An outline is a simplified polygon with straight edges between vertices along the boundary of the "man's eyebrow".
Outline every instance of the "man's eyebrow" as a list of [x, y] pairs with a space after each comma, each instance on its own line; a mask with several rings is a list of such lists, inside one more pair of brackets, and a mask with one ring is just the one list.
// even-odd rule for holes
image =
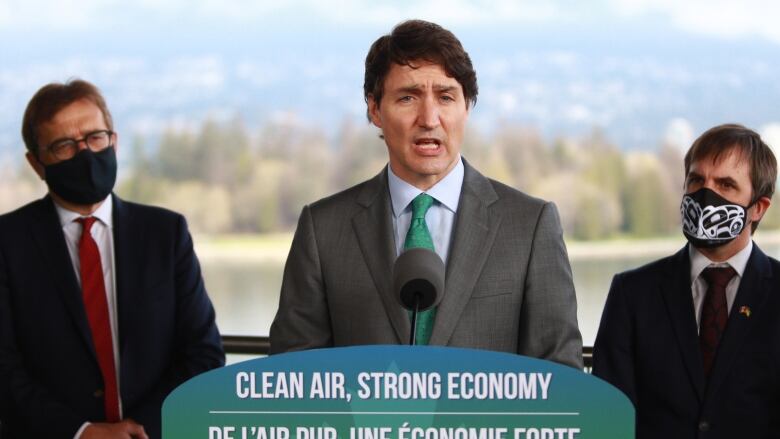
[[449, 92], [453, 91], [457, 89], [457, 86], [453, 85], [434, 85], [433, 89], [438, 92]]
[[407, 85], [399, 87], [394, 90], [394, 92], [399, 93], [419, 93], [422, 88], [423, 87], [419, 84], [409, 84], [411, 85]]
[[687, 177], [686, 175], [686, 180], [688, 180], [692, 178], [704, 178], [700, 174], [694, 171], [689, 171]]
[[726, 177], [716, 177], [715, 180], [718, 183], [726, 183], [730, 184], [734, 186], [739, 186], [736, 180], [733, 178], [729, 176], [724, 176]]
[[[406, 93], [419, 93], [425, 87], [421, 84], [416, 83], [408, 85], [402, 86], [395, 89], [395, 92]], [[437, 85], [439, 84], [433, 86], [433, 90], [437, 92], [451, 92], [457, 89], [457, 86], [453, 85]]]
[[[728, 176], [721, 177], [714, 177], [715, 182], [720, 184], [727, 183], [738, 187], [739, 185], [736, 180], [732, 177]], [[703, 176], [694, 171], [690, 171], [686, 177], [686, 181], [692, 178], [698, 178], [703, 179]]]

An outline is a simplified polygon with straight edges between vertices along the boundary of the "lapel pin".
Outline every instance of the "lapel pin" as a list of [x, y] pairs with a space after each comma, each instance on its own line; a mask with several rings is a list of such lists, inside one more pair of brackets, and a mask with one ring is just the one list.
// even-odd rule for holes
[[751, 315], [751, 311], [750, 307], [746, 306], [741, 306], [739, 310], [739, 313], [743, 315], [747, 318], [749, 318]]

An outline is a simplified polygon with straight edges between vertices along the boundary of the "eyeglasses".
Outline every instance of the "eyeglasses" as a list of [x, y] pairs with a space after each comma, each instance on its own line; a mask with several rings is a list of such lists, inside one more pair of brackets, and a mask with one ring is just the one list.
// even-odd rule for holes
[[79, 139], [64, 139], [53, 142], [44, 148], [60, 160], [66, 160], [75, 156], [79, 149], [79, 143], [84, 142], [89, 149], [94, 152], [98, 152], [103, 150], [110, 146], [114, 132], [110, 130], [98, 130], [86, 134], [85, 136]]

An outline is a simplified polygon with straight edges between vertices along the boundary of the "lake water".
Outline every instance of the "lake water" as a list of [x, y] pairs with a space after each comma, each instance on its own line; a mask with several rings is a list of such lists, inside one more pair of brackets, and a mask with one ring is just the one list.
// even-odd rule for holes
[[[234, 335], [267, 335], [277, 308], [284, 260], [284, 256], [262, 260], [242, 260], [238, 258], [207, 257], [202, 260], [204, 276], [207, 288], [217, 311], [217, 320], [222, 333]], [[591, 257], [578, 255], [571, 258], [578, 304], [578, 317], [584, 344], [592, 346], [598, 327], [600, 317], [612, 277], [616, 273], [640, 266], [662, 255], [654, 254], [612, 257], [601, 255]], [[776, 258], [780, 257], [780, 246], [776, 243], [762, 245], [759, 240], [760, 247], [768, 254]], [[662, 254], [672, 254], [673, 250]]]

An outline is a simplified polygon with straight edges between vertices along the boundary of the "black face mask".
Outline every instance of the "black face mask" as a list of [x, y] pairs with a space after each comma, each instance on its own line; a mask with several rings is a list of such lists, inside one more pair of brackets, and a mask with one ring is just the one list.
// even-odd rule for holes
[[745, 207], [729, 201], [708, 188], [702, 188], [695, 192], [684, 195], [681, 205], [682, 224], [683, 232], [687, 239], [694, 247], [703, 248], [713, 248], [729, 243], [739, 236], [746, 224], [747, 211], [753, 203]]
[[45, 165], [45, 180], [50, 190], [64, 200], [77, 205], [85, 205], [94, 204], [103, 200], [110, 194], [116, 181], [117, 167], [116, 155], [113, 147], [109, 147], [99, 152], [95, 153], [88, 149], [81, 150], [75, 156], [70, 159], [49, 165]]

